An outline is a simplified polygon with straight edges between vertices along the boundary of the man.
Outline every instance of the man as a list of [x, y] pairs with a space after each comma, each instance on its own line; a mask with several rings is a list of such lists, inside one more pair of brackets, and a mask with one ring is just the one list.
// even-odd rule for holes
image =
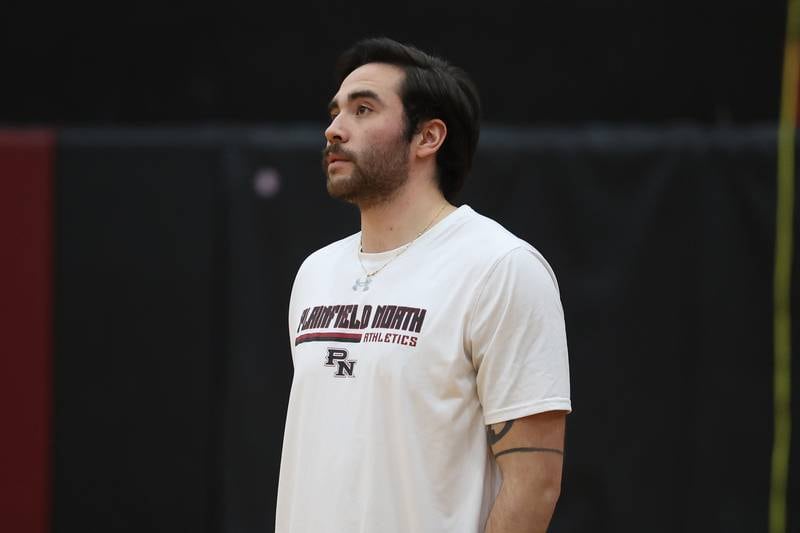
[[277, 507], [277, 533], [478, 533], [545, 532], [560, 491], [565, 415], [571, 410], [564, 320], [555, 279], [545, 260], [531, 246], [465, 205], [456, 209], [450, 202], [469, 170], [478, 139], [479, 102], [476, 89], [463, 72], [416, 49], [384, 38], [361, 41], [340, 57], [340, 86], [330, 103], [323, 163], [330, 195], [357, 205], [361, 215], [361, 231], [309, 255], [297, 274], [288, 311], [295, 372], [286, 422]]

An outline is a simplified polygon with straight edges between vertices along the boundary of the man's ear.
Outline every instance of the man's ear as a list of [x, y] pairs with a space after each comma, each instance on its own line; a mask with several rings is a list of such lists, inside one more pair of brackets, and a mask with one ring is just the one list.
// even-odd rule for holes
[[415, 137], [415, 153], [418, 158], [423, 159], [435, 155], [443, 144], [447, 134], [447, 128], [444, 122], [439, 119], [432, 119], [422, 123]]

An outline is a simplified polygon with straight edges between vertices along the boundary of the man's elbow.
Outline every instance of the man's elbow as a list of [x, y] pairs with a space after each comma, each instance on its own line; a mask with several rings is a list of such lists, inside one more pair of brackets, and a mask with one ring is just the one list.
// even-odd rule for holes
[[529, 477], [522, 479], [514, 480], [511, 484], [515, 488], [509, 487], [510, 491], [520, 494], [526, 494], [526, 499], [535, 503], [534, 507], [544, 509], [554, 509], [557, 503], [561, 493], [561, 479], [560, 475], [554, 475], [550, 476], [545, 476]]
[[550, 480], [546, 480], [542, 485], [540, 489], [541, 505], [550, 508], [552, 513], [555, 508], [561, 493], [561, 482], [560, 478]]

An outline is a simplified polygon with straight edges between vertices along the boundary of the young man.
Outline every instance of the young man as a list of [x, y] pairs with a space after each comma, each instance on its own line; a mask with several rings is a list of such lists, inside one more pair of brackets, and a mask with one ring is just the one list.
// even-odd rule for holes
[[565, 415], [571, 410], [565, 329], [556, 280], [549, 266], [534, 248], [465, 205], [456, 209], [450, 202], [470, 168], [478, 137], [479, 100], [474, 86], [463, 72], [418, 50], [387, 39], [370, 39], [358, 43], [340, 58], [340, 86], [329, 105], [330, 117], [323, 160], [329, 194], [357, 205], [361, 214], [361, 231], [309, 255], [297, 273], [289, 309], [289, 326], [295, 371], [285, 430], [275, 528], [278, 533], [480, 533], [545, 532], [560, 491]]

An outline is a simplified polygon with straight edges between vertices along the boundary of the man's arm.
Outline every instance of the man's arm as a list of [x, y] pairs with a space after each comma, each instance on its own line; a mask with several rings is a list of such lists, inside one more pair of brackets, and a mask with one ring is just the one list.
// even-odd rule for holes
[[500, 491], [488, 518], [485, 533], [544, 533], [547, 529], [560, 493], [562, 470], [566, 411], [552, 411], [487, 426], [487, 436], [490, 446], [502, 473], [503, 482]]

